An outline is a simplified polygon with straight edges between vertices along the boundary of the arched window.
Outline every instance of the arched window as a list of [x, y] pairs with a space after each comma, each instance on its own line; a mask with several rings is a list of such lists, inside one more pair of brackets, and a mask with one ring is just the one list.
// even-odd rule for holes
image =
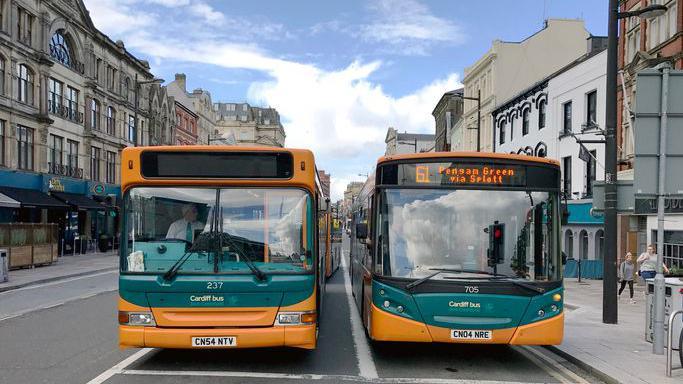
[[527, 108], [523, 111], [522, 116], [522, 134], [523, 136], [528, 134], [529, 132], [529, 108]]
[[565, 232], [564, 241], [564, 248], [567, 258], [573, 258], [573, 243], [574, 239], [573, 237], [573, 233], [571, 229], [567, 229]]
[[600, 230], [596, 231], [595, 238], [595, 259], [603, 260], [604, 256], [604, 232], [601, 228]]
[[539, 130], [544, 128], [546, 124], [546, 100], [542, 100], [539, 104], [538, 111], [539, 109], [539, 115], [538, 126]]
[[91, 129], [94, 130], [99, 130], [100, 128], [100, 124], [99, 120], [100, 116], [100, 104], [96, 99], [92, 99], [91, 102]]
[[499, 144], [501, 144], [501, 145], [505, 143], [505, 121], [504, 119], [499, 121]]
[[588, 252], [589, 246], [588, 248], [589, 238], [588, 233], [585, 229], [580, 231], [579, 237], [580, 253], [580, 257], [583, 261], [584, 260], [588, 258]]
[[529, 156], [534, 156], [534, 149], [532, 147], [528, 146], [524, 148], [524, 153]]
[[547, 157], [547, 146], [545, 143], [541, 142], [539, 143], [538, 143], [535, 149], [535, 155], [538, 157]]
[[33, 74], [31, 70], [24, 64], [18, 64], [17, 69], [17, 77], [18, 85], [17, 87], [18, 93], [17, 97], [18, 101], [30, 104], [33, 104]]
[[73, 67], [73, 52], [67, 38], [66, 37], [62, 28], [53, 35], [49, 44], [50, 54], [51, 57], [64, 65], [68, 67]]
[[106, 123], [106, 128], [107, 134], [114, 136], [115, 136], [115, 129], [116, 111], [113, 107], [109, 106], [108, 108], [107, 106]]

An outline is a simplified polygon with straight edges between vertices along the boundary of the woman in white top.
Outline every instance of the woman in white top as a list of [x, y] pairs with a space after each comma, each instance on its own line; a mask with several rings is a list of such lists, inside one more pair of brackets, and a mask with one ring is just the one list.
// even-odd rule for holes
[[[640, 265], [640, 276], [645, 280], [654, 278], [656, 274], [657, 256], [654, 244], [650, 244], [647, 249], [647, 252], [642, 253], [638, 258], [637, 261]], [[667, 266], [663, 264], [663, 269], [665, 273], [669, 273]]]

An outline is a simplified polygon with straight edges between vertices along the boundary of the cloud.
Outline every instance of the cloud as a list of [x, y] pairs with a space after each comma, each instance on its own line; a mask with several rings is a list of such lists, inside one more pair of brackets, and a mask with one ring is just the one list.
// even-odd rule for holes
[[206, 22], [215, 23], [222, 23], [225, 19], [225, 15], [221, 12], [216, 10], [208, 4], [201, 1], [197, 1], [188, 7], [191, 14], [202, 17]]
[[[370, 173], [378, 157], [384, 153], [384, 139], [388, 127], [419, 133], [433, 133], [434, 123], [431, 111], [443, 93], [461, 86], [457, 73], [447, 75], [407, 94], [400, 96], [389, 95], [372, 77], [386, 64], [379, 60], [370, 61], [356, 60], [337, 68], [323, 69], [314, 64], [288, 60], [275, 56], [256, 45], [237, 42], [219, 34], [212, 34], [210, 30], [187, 29], [188, 33], [181, 35], [163, 32], [167, 30], [182, 29], [182, 25], [196, 20], [185, 20], [183, 24], [169, 22], [152, 24], [146, 28], [126, 31], [124, 38], [127, 47], [159, 61], [166, 61], [180, 65], [195, 64], [212, 65], [217, 68], [249, 70], [265, 75], [267, 80], [254, 82], [249, 86], [247, 98], [251, 104], [276, 107], [280, 114], [287, 133], [286, 145], [314, 150], [319, 168], [332, 173], [333, 200], [340, 199], [348, 181], [362, 180], [358, 173]], [[102, 27], [107, 34], [111, 32]]]
[[465, 35], [461, 28], [448, 19], [434, 16], [427, 6], [415, 0], [383, 0], [370, 3], [370, 10], [377, 17], [374, 21], [360, 27], [359, 36], [366, 41], [382, 44], [387, 44], [396, 51], [406, 54], [426, 54], [429, 48], [436, 43], [462, 43], [465, 39]]
[[190, 4], [190, 0], [147, 0], [149, 3], [154, 4], [160, 5], [171, 8], [177, 7], [186, 6]]
[[150, 26], [154, 24], [155, 18], [155, 14], [140, 12], [130, 7], [135, 3], [129, 0], [86, 0], [87, 9], [90, 11], [90, 15], [97, 28], [115, 36], [121, 35], [127, 32]]

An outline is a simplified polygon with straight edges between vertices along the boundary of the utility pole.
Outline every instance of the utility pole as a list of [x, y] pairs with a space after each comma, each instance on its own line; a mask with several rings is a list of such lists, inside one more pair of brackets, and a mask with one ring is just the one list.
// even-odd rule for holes
[[609, 0], [608, 27], [607, 65], [606, 82], [606, 105], [605, 136], [606, 145], [605, 152], [605, 208], [604, 213], [605, 235], [605, 252], [603, 260], [603, 323], [610, 324], [617, 324], [618, 320], [617, 293], [617, 268], [616, 264], [617, 256], [617, 187], [616, 183], [617, 175], [617, 152], [616, 131], [617, 109], [617, 72], [618, 66], [617, 62], [618, 8], [618, 0]]
[[472, 100], [477, 101], [477, 123], [476, 128], [466, 128], [469, 129], [477, 129], [477, 152], [481, 152], [481, 91], [480, 88], [477, 92], [477, 97], [472, 97], [464, 96], [458, 96], [464, 100]]

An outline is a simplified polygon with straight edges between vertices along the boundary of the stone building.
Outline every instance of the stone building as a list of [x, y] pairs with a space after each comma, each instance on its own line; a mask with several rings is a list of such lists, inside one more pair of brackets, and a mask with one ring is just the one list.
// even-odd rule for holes
[[385, 151], [385, 155], [403, 154], [412, 153], [430, 152], [434, 151], [435, 141], [435, 135], [431, 134], [418, 134], [405, 132], [401, 133], [392, 127], [389, 127], [385, 139], [386, 148]]
[[330, 177], [331, 175], [323, 170], [318, 170], [318, 176], [320, 180], [323, 193], [327, 198], [330, 198]]
[[0, 2], [0, 133], [0, 193], [18, 202], [19, 208], [0, 207], [0, 222], [53, 222], [59, 224], [60, 237], [68, 244], [70, 238], [92, 239], [102, 234], [112, 236], [116, 233], [113, 215], [108, 215], [99, 200], [114, 201], [111, 196], [120, 196], [120, 152], [125, 146], [169, 143], [173, 118], [166, 94], [159, 86], [148, 83], [139, 86], [138, 124], [134, 124], [136, 80], [149, 83], [154, 77], [147, 62], [133, 56], [120, 41], [115, 42], [95, 28], [82, 1], [15, 0]]
[[250, 106], [248, 103], [215, 103], [214, 108], [217, 114], [217, 118], [216, 126], [217, 136], [221, 137], [229, 143], [239, 145], [251, 145], [283, 147], [286, 137], [284, 128], [281, 123], [279, 114], [275, 108], [263, 108]]
[[197, 137], [197, 144], [209, 144], [209, 138], [217, 133], [216, 130], [216, 124], [217, 116], [213, 106], [211, 95], [208, 91], [199, 88], [194, 90], [188, 95], [192, 102], [194, 112], [197, 116], [197, 125], [196, 129]]
[[[435, 122], [435, 152], [451, 151], [451, 133], [453, 128], [462, 117], [463, 111], [463, 88], [447, 92], [442, 96], [432, 112]], [[459, 143], [454, 145], [454, 149], [459, 147]]]
[[[589, 35], [584, 26], [584, 22], [580, 20], [548, 19], [544, 28], [524, 40], [517, 42], [510, 42], [495, 40], [489, 50], [473, 64], [464, 70], [464, 96], [476, 98], [480, 91], [481, 103], [481, 135], [480, 146], [482, 151], [496, 151], [492, 117], [491, 113], [503, 102], [530, 85], [544, 78], [581, 56], [585, 51], [585, 42]], [[451, 142], [459, 145], [452, 150], [477, 150], [477, 132], [475, 128], [477, 124], [477, 102], [473, 100], [465, 100], [463, 117], [453, 130]]]

